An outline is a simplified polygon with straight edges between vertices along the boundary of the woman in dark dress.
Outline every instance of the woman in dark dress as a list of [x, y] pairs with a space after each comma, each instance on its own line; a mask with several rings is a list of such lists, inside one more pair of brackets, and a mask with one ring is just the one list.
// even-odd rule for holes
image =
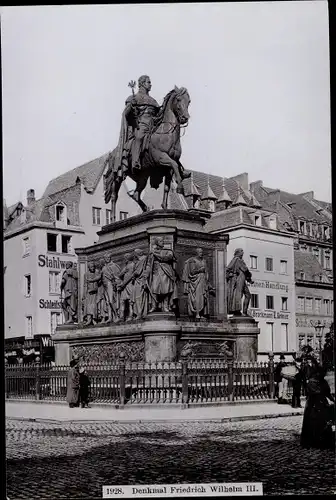
[[331, 394], [329, 385], [324, 378], [324, 370], [313, 360], [306, 386], [307, 398], [303, 420], [300, 443], [303, 448], [334, 449], [335, 445], [335, 435], [333, 432], [332, 427], [335, 416], [334, 411], [334, 406], [331, 406], [330, 401], [334, 402], [334, 398]]

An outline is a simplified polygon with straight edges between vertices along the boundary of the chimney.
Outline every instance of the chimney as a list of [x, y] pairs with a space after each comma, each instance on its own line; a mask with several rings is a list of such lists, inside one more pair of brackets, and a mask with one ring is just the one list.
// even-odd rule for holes
[[312, 201], [314, 198], [314, 191], [308, 191], [310, 192], [301, 193], [297, 196], [301, 196], [310, 201]]
[[30, 206], [34, 201], [35, 203], [35, 193], [34, 189], [29, 189], [27, 192], [27, 205]]
[[263, 187], [263, 181], [261, 180], [260, 180], [250, 183], [250, 191], [253, 195], [255, 194], [255, 190], [261, 188], [259, 187]]
[[244, 190], [248, 190], [249, 189], [248, 174], [249, 173], [243, 173], [233, 177], [230, 177], [230, 180], [233, 180], [237, 182]]

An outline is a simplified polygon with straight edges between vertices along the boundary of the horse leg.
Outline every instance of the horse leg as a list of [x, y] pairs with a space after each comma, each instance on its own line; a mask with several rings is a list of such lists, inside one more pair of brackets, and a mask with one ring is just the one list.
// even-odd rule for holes
[[184, 194], [184, 191], [182, 183], [182, 178], [180, 174], [178, 163], [170, 157], [167, 153], [163, 152], [159, 157], [158, 162], [157, 160], [158, 166], [159, 168], [166, 167], [166, 169], [170, 170], [172, 169], [174, 173], [176, 182], [177, 182], [177, 187], [176, 192], [180, 194]]
[[147, 183], [148, 177], [147, 175], [140, 177], [136, 182], [136, 187], [132, 194], [128, 191], [128, 195], [139, 205], [143, 212], [144, 212], [148, 211], [148, 207], [143, 201], [141, 198], [141, 194], [145, 188]]
[[172, 179], [170, 174], [167, 174], [165, 177], [164, 190], [163, 196], [163, 200], [161, 206], [163, 210], [167, 209], [168, 201], [168, 197], [170, 190], [171, 185], [171, 181]]

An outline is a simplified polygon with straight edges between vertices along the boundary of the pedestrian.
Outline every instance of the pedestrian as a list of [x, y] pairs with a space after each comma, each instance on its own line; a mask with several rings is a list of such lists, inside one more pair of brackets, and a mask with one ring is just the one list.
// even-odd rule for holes
[[295, 366], [297, 368], [297, 372], [294, 376], [292, 380], [292, 386], [293, 390], [292, 399], [292, 407], [295, 408], [301, 408], [301, 389], [303, 382], [304, 376], [302, 366], [301, 367], [302, 360], [301, 358], [297, 358], [295, 353], [292, 354]]
[[68, 403], [70, 408], [77, 407], [79, 406], [79, 379], [78, 360], [74, 359], [70, 361], [70, 369], [68, 373], [67, 380], [67, 393], [66, 400]]
[[302, 448], [334, 449], [335, 445], [335, 434], [333, 431], [333, 426], [335, 422], [335, 402], [334, 397], [331, 393], [329, 385], [325, 379], [325, 370], [314, 360], [312, 360], [311, 369], [307, 383], [307, 397], [304, 414], [300, 442]]
[[89, 402], [89, 390], [91, 383], [86, 373], [85, 368], [81, 367], [79, 371], [80, 378], [79, 379], [79, 397], [80, 403], [82, 408], [89, 407], [88, 400]]
[[278, 404], [283, 404], [287, 402], [286, 398], [287, 398], [288, 381], [282, 377], [282, 369], [287, 365], [285, 361], [285, 357], [283, 353], [280, 356], [280, 360], [275, 369], [274, 374], [274, 380], [277, 385], [276, 386], [276, 392], [278, 400]]

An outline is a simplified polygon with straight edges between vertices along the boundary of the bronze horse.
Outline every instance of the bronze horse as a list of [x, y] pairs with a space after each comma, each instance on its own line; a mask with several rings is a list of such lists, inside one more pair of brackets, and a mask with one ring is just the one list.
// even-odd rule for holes
[[136, 183], [136, 187], [132, 193], [128, 193], [138, 204], [144, 212], [148, 211], [148, 207], [141, 199], [141, 194], [145, 188], [149, 178], [151, 187], [157, 189], [164, 180], [164, 192], [161, 207], [167, 209], [168, 196], [173, 175], [177, 183], [177, 192], [183, 194], [182, 180], [191, 174], [186, 174], [180, 160], [181, 155], [180, 130], [182, 126], [187, 126], [190, 116], [188, 110], [190, 102], [190, 97], [186, 88], [179, 88], [175, 87], [165, 98], [158, 114], [155, 118], [151, 133], [148, 138], [147, 146], [142, 156], [142, 168], [132, 172], [131, 146], [128, 146], [123, 152], [120, 164], [116, 165], [116, 148], [110, 153], [106, 161], [108, 169], [104, 176], [105, 188], [105, 204], [111, 201], [112, 221], [115, 221], [116, 204], [119, 190], [124, 180], [129, 177]]

